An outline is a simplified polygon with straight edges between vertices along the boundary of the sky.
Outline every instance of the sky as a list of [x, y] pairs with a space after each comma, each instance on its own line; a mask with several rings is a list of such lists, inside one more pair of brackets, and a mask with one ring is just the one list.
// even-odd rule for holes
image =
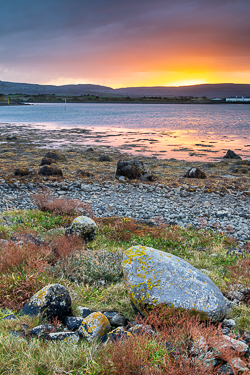
[[4, 81], [62, 85], [86, 83], [105, 85], [113, 88], [135, 86], [175, 86], [208, 83], [250, 83], [250, 0], [97, 0], [0, 0], [0, 80]]

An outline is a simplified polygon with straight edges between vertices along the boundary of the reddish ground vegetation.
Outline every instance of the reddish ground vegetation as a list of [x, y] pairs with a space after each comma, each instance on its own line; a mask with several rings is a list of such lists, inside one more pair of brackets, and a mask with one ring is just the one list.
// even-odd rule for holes
[[92, 216], [92, 212], [89, 204], [82, 202], [78, 199], [62, 198], [54, 198], [49, 190], [46, 190], [41, 193], [35, 194], [32, 197], [35, 203], [38, 207], [38, 209], [44, 212], [51, 212], [57, 215], [61, 215], [65, 214], [67, 215], [74, 216], [82, 214], [87, 214], [88, 216]]
[[[208, 375], [216, 374], [217, 371], [209, 360], [211, 358], [218, 358], [224, 362], [230, 363], [231, 359], [239, 357], [236, 352], [228, 347], [222, 349], [223, 338], [221, 328], [208, 323], [200, 323], [198, 316], [191, 316], [188, 312], [166, 307], [161, 307], [149, 313], [146, 319], [138, 318], [140, 323], [153, 326], [157, 332], [154, 337], [142, 334], [125, 338], [121, 341], [108, 344], [100, 350], [100, 359], [103, 364], [103, 370], [105, 374], [122, 375], [132, 374], [141, 375]], [[212, 352], [211, 349], [220, 347], [219, 350]]]

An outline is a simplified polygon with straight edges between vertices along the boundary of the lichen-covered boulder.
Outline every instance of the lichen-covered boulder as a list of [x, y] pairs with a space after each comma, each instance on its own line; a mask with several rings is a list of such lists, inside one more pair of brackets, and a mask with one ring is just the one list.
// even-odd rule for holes
[[120, 175], [128, 178], [129, 179], [135, 179], [137, 178], [141, 180], [145, 180], [152, 181], [153, 177], [151, 172], [141, 160], [134, 159], [132, 160], [122, 160], [118, 161], [117, 165], [117, 169], [115, 174], [115, 178], [119, 179]]
[[78, 329], [79, 336], [85, 338], [88, 342], [92, 342], [95, 339], [100, 339], [106, 334], [110, 331], [111, 327], [109, 321], [105, 315], [100, 312], [94, 312], [84, 319]]
[[210, 278], [184, 260], [176, 256], [152, 248], [140, 246], [133, 246], [125, 252], [122, 264], [125, 279], [125, 283], [130, 299], [141, 313], [146, 306], [156, 306], [160, 304], [170, 304], [176, 308], [183, 308], [189, 310], [195, 310], [200, 313], [203, 319], [209, 318], [213, 321], [218, 321], [223, 319], [226, 313], [226, 304], [223, 295]]
[[71, 298], [67, 289], [63, 286], [59, 284], [49, 284], [33, 295], [27, 304], [24, 305], [20, 312], [21, 315], [26, 315], [35, 316], [40, 314], [50, 319], [57, 318], [61, 321], [67, 316], [71, 315]]
[[73, 220], [73, 221], [70, 226], [66, 229], [65, 234], [66, 236], [71, 234], [81, 236], [86, 242], [89, 241], [93, 241], [96, 236], [97, 225], [96, 224], [92, 219], [86, 216], [80, 216]]

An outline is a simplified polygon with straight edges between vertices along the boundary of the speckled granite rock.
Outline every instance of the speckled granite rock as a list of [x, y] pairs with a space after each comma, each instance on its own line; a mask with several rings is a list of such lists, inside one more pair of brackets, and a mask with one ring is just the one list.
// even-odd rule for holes
[[110, 331], [111, 327], [109, 321], [105, 315], [100, 312], [91, 313], [88, 317], [84, 319], [80, 326], [78, 330], [80, 337], [84, 337], [88, 342], [92, 342], [95, 339], [100, 339], [106, 334]]
[[122, 264], [125, 279], [125, 283], [130, 298], [136, 307], [141, 311], [148, 305], [155, 306], [162, 303], [171, 304], [177, 308], [181, 307], [189, 310], [194, 309], [202, 314], [202, 318], [209, 318], [214, 322], [223, 319], [226, 313], [226, 305], [223, 295], [210, 278], [184, 260], [176, 256], [152, 248], [140, 246], [133, 246], [125, 252]]
[[41, 314], [49, 318], [59, 318], [57, 319], [62, 320], [67, 316], [71, 314], [71, 298], [67, 289], [63, 286], [59, 284], [49, 284], [33, 295], [27, 304], [24, 305], [20, 312], [21, 315], [26, 315], [35, 316]]
[[73, 220], [73, 221], [70, 226], [66, 229], [65, 235], [75, 234], [76, 235], [80, 236], [86, 241], [91, 241], [95, 239], [97, 226], [95, 222], [90, 218], [86, 216], [80, 216]]

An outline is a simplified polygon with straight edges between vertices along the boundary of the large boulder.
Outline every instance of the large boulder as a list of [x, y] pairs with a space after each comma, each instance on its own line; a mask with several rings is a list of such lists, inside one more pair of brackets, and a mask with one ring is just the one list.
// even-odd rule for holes
[[128, 177], [126, 178], [130, 179], [136, 179], [152, 181], [153, 177], [151, 172], [141, 160], [134, 159], [132, 160], [120, 160], [117, 164], [117, 169], [115, 175], [115, 176], [118, 180], [120, 176]]
[[230, 159], [243, 159], [233, 151], [232, 150], [228, 150], [227, 152], [223, 157], [223, 158]]
[[72, 221], [71, 225], [66, 229], [65, 233], [66, 237], [68, 235], [75, 235], [80, 236], [82, 237], [84, 241], [93, 241], [96, 236], [97, 225], [96, 224], [92, 219], [86, 216], [80, 216], [78, 217]]
[[157, 250], [153, 248], [138, 246], [133, 246], [125, 252], [122, 264], [125, 279], [125, 283], [130, 299], [138, 310], [143, 313], [144, 308], [161, 304], [167, 304], [177, 308], [181, 308], [198, 311], [203, 319], [210, 319], [215, 322], [223, 319], [226, 313], [226, 304], [223, 295], [210, 278], [184, 260], [174, 255]]
[[71, 315], [71, 298], [67, 289], [63, 286], [59, 284], [49, 284], [33, 295], [27, 304], [24, 305], [20, 312], [21, 315], [25, 315], [36, 316], [40, 314], [50, 319], [57, 318], [61, 321], [67, 316]]
[[19, 168], [15, 169], [14, 174], [16, 176], [21, 176], [21, 177], [29, 175], [34, 174], [34, 172], [32, 168], [24, 167]]
[[79, 336], [85, 338], [88, 342], [92, 342], [95, 339], [100, 339], [106, 334], [110, 331], [111, 327], [109, 321], [105, 315], [100, 312], [94, 312], [84, 319], [78, 329]]

